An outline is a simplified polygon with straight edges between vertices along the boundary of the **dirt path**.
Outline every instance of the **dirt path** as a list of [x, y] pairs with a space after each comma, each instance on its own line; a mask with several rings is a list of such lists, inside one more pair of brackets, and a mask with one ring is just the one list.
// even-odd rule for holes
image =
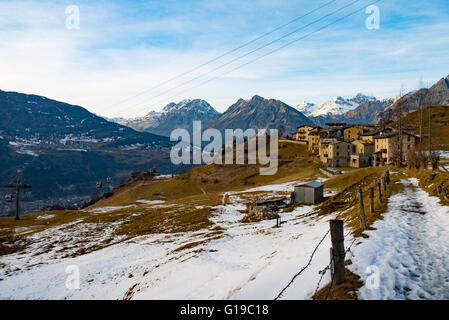
[[[379, 220], [374, 224], [377, 230], [366, 232], [371, 236], [355, 249], [352, 269], [365, 279], [365, 286], [360, 289], [358, 298], [365, 299], [449, 299], [449, 207], [440, 205], [438, 198], [429, 196], [426, 192], [419, 188], [417, 179], [401, 180], [405, 187], [404, 191], [391, 197], [383, 220]], [[378, 288], [366, 284], [373, 277], [373, 270], [379, 270], [380, 279]], [[370, 266], [374, 266], [370, 272], [366, 269]]]

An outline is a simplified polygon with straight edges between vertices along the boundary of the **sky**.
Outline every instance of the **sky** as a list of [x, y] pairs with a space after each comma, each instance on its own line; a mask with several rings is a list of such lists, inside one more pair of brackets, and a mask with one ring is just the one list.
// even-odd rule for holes
[[[383, 0], [375, 4], [379, 9], [379, 29], [367, 28], [366, 20], [372, 18], [372, 13], [364, 10], [377, 0], [318, 0], [314, 1], [294, 0], [183, 0], [137, 1], [0, 1], [0, 89], [39, 95], [84, 107], [97, 114], [108, 117], [133, 117], [143, 115], [153, 110], [160, 111], [167, 103], [196, 98], [206, 99], [217, 111], [223, 112], [240, 98], [249, 99], [256, 94], [268, 98], [276, 98], [292, 106], [304, 101], [320, 104], [336, 96], [351, 98], [360, 92], [380, 98], [396, 97], [401, 91], [408, 91], [432, 84], [449, 74], [449, 6], [448, 0]], [[292, 23], [261, 38], [265, 34], [295, 19]], [[79, 10], [79, 29], [76, 23], [76, 12], [72, 8]]]

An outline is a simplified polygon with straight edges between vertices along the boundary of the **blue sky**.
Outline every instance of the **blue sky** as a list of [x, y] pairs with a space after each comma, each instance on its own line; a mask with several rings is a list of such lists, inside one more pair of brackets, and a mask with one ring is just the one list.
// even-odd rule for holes
[[[420, 82], [430, 84], [449, 74], [449, 3], [445, 0], [383, 0], [377, 4], [380, 10], [380, 30], [368, 30], [365, 25], [368, 14], [362, 11], [279, 51], [234, 71], [230, 71], [293, 40], [301, 37], [357, 9], [363, 9], [376, 0], [361, 0], [349, 7], [284, 39], [213, 72], [210, 71], [248, 52], [316, 20], [356, 0], [338, 0], [310, 15], [258, 41], [215, 62], [144, 94], [136, 95], [261, 35], [330, 1], [328, 0], [306, 1], [184, 0], [166, 0], [162, 1], [0, 1], [0, 89], [37, 94], [83, 106], [95, 113], [107, 116], [135, 116], [160, 109], [169, 102], [190, 98], [203, 98], [221, 112], [240, 98], [248, 99], [257, 94], [269, 98], [279, 99], [293, 106], [304, 100], [316, 103], [322, 103], [335, 96], [351, 97], [360, 92], [382, 98], [397, 96], [401, 90], [415, 90]], [[80, 30], [66, 29], [66, 8], [71, 4], [80, 8]], [[182, 86], [184, 82], [202, 75], [199, 79]]]

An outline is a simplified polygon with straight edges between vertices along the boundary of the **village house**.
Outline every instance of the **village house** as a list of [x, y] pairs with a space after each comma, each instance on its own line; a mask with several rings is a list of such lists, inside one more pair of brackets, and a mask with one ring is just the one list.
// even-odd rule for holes
[[309, 125], [304, 125], [297, 127], [298, 131], [292, 134], [294, 140], [307, 142], [309, 133], [313, 131], [319, 131], [320, 127]]
[[[415, 135], [415, 128], [407, 126], [401, 126], [402, 131], [413, 135], [414, 133]], [[399, 127], [396, 125], [389, 125], [385, 127], [388, 129], [389, 129], [394, 132], [399, 132]]]
[[334, 139], [320, 138], [319, 143], [319, 152], [318, 154], [319, 158], [323, 163], [327, 163], [327, 159], [329, 154], [329, 145], [339, 141], [336, 139]]
[[[374, 138], [375, 147], [374, 158], [374, 166], [380, 166], [388, 164], [393, 163], [395, 158], [399, 156], [400, 149], [399, 138], [399, 133], [395, 132], [390, 132], [388, 133], [382, 132]], [[406, 160], [406, 155], [409, 150], [414, 148], [418, 141], [418, 137], [413, 134], [407, 132], [403, 132], [402, 137], [402, 161]]]
[[373, 165], [373, 159], [375, 148], [374, 142], [361, 140], [355, 140], [351, 142], [351, 148], [350, 165], [351, 167], [360, 168], [371, 166]]
[[337, 141], [330, 142], [326, 143], [320, 143], [320, 159], [324, 164], [328, 166], [339, 167], [345, 167], [349, 166], [349, 162], [351, 149], [351, 144], [345, 141]]
[[344, 130], [346, 127], [346, 123], [327, 123], [324, 129], [322, 129], [322, 138], [331, 139], [343, 140], [344, 138]]
[[375, 129], [375, 126], [369, 125], [352, 125], [344, 129], [344, 139], [345, 141], [349, 141], [359, 139], [359, 138], [362, 134], [366, 133]]
[[374, 142], [374, 137], [378, 136], [380, 134], [385, 134], [393, 132], [394, 131], [390, 128], [380, 128], [370, 131], [367, 132], [360, 135], [360, 139], [364, 141], [367, 141]]
[[[371, 166], [379, 166], [389, 164], [393, 162], [395, 158], [399, 156], [399, 128], [395, 125], [389, 125], [381, 128], [377, 128], [372, 125], [357, 125], [347, 126], [343, 123], [328, 123], [325, 128], [317, 132], [310, 132], [308, 138], [309, 150], [318, 155], [321, 162], [327, 166], [336, 167], [352, 167], [361, 168]], [[401, 126], [403, 135], [402, 148], [402, 161], [406, 160], [406, 153], [416, 145], [418, 138], [414, 133], [415, 129], [411, 127]]]
[[318, 154], [319, 152], [319, 143], [321, 136], [319, 131], [313, 131], [309, 133], [308, 138], [308, 150], [312, 152], [314, 154]]

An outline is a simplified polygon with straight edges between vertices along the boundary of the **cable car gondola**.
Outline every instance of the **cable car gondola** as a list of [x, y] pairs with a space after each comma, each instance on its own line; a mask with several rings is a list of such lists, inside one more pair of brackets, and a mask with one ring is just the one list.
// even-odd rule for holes
[[103, 187], [102, 182], [97, 182], [96, 184], [96, 188], [101, 189]]
[[6, 202], [13, 202], [15, 198], [14, 195], [10, 194], [7, 194], [5, 197]]

